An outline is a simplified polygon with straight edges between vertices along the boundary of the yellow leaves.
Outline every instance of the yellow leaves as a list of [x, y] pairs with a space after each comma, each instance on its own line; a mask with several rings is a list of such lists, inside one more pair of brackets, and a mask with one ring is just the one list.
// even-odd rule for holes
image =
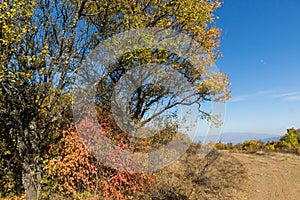
[[1, 200], [26, 200], [26, 194], [24, 194], [20, 196], [15, 196], [11, 197], [1, 198]]
[[28, 2], [19, 0], [14, 0], [13, 3], [7, 1], [0, 3], [0, 23], [2, 27], [2, 34], [0, 39], [1, 51], [0, 59], [0, 63], [5, 63], [10, 59], [10, 55], [17, 50], [17, 46], [21, 43], [24, 37], [24, 34], [28, 32], [32, 28], [30, 25], [30, 19], [32, 15], [35, 4], [35, 1]]
[[221, 73], [218, 73], [214, 72], [205, 77], [203, 81], [197, 81], [198, 87], [198, 92], [201, 93], [207, 93], [214, 96], [215, 101], [224, 101], [230, 98], [230, 92], [228, 86], [229, 86], [229, 82], [228, 78], [225, 74]]
[[45, 55], [49, 53], [49, 49], [48, 45], [44, 45], [41, 52], [43, 56], [44, 55]]
[[4, 150], [4, 155], [10, 155], [12, 153], [8, 150], [6, 150], [5, 152]]
[[[72, 97], [70, 93], [66, 93], [59, 95], [59, 97], [54, 105], [52, 105], [52, 112], [61, 112], [63, 109], [70, 108], [72, 103]], [[49, 107], [51, 104], [53, 102], [55, 93], [61, 93], [62, 91], [51, 88], [48, 95], [47, 96], [42, 103], [38, 116], [41, 118], [45, 118], [47, 116]], [[41, 99], [37, 98], [36, 101], [38, 101]]]
[[85, 6], [85, 9], [86, 13], [90, 14], [97, 13], [98, 12], [98, 8], [97, 4], [93, 1], [88, 1]]

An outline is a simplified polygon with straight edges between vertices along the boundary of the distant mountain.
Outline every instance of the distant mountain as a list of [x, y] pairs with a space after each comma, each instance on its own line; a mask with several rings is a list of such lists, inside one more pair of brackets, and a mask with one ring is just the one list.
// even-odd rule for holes
[[206, 144], [210, 142], [215, 142], [215, 143], [220, 141], [223, 143], [228, 143], [230, 142], [234, 144], [241, 143], [242, 143], [247, 140], [260, 140], [264, 142], [271, 141], [277, 141], [279, 140], [281, 136], [277, 135], [266, 134], [250, 133], [224, 133], [220, 135], [199, 136], [192, 139], [195, 142], [201, 142], [202, 144]]

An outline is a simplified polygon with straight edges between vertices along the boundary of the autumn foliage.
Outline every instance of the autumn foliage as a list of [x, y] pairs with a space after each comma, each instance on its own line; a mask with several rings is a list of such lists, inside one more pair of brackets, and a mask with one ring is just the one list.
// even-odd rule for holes
[[[153, 181], [151, 174], [139, 174], [132, 172], [123, 172], [112, 168], [107, 165], [100, 162], [91, 154], [84, 144], [84, 140], [78, 134], [74, 125], [72, 125], [67, 131], [63, 131], [63, 136], [59, 143], [51, 145], [47, 156], [48, 160], [44, 168], [47, 172], [47, 176], [50, 181], [47, 184], [52, 191], [75, 197], [84, 192], [88, 192], [92, 196], [99, 196], [99, 194], [104, 197], [116, 199], [128, 199], [132, 198], [133, 193], [137, 191], [141, 191]], [[110, 120], [106, 120], [102, 115], [103, 118], [99, 120], [102, 128], [98, 127], [102, 131], [97, 133], [106, 135], [112, 138], [113, 131], [116, 130]], [[127, 135], [121, 132], [115, 132], [114, 140], [119, 147], [120, 151], [128, 146], [124, 141], [128, 140]], [[83, 126], [87, 131], [91, 131], [92, 123], [86, 120], [82, 120], [77, 126]], [[122, 156], [122, 151], [118, 153]]]
[[[76, 127], [87, 130], [83, 132], [76, 131], [75, 126], [68, 126], [72, 120], [70, 94], [76, 86], [74, 77], [91, 51], [103, 41], [108, 41], [114, 35], [128, 30], [149, 28], [173, 30], [188, 35], [199, 44], [210, 59], [205, 59], [194, 66], [188, 60], [158, 47], [147, 49], [138, 49], [128, 53], [130, 57], [113, 63], [113, 67], [106, 80], [120, 80], [126, 71], [134, 68], [137, 63], [143, 64], [156, 63], [175, 64], [174, 68], [184, 75], [198, 88], [195, 94], [204, 101], [216, 101], [215, 95], [220, 92], [229, 97], [227, 74], [219, 73], [208, 77], [206, 66], [212, 66], [219, 55], [218, 50], [221, 32], [215, 25], [215, 11], [222, 4], [218, 1], [197, 0], [179, 1], [115, 1], [107, 0], [99, 1], [77, 0], [66, 1], [40, 0], [6, 0], [0, 2], [0, 144], [0, 198], [26, 193], [26, 198], [32, 200], [40, 199], [40, 192], [63, 194], [77, 198], [83, 191], [115, 199], [130, 198], [135, 191], [140, 190], [153, 181], [150, 174], [137, 174], [131, 170], [142, 164], [148, 158], [132, 159], [123, 159], [127, 152], [141, 151], [151, 149], [145, 144], [161, 141], [161, 146], [171, 140], [174, 135], [169, 133], [167, 137], [160, 135], [150, 138], [150, 141], [138, 141], [136, 146], [130, 146], [128, 135], [117, 128], [113, 121], [107, 115], [103, 117], [99, 116], [101, 127], [90, 126], [94, 122], [84, 118]], [[114, 156], [112, 162], [129, 168], [119, 171], [94, 159], [99, 152], [94, 144], [104, 143], [94, 140], [103, 138], [110, 141], [117, 147], [108, 151], [104, 158], [108, 161]], [[131, 110], [140, 110], [134, 108], [166, 96], [161, 90], [154, 90], [145, 88], [142, 101]], [[104, 81], [97, 99], [109, 99], [103, 105], [110, 101], [112, 85]], [[145, 112], [136, 112], [137, 120]], [[144, 111], [150, 108], [150, 104], [144, 107]], [[87, 144], [95, 148], [85, 148]], [[45, 153], [50, 142], [49, 152]], [[91, 136], [91, 132], [97, 133]]]

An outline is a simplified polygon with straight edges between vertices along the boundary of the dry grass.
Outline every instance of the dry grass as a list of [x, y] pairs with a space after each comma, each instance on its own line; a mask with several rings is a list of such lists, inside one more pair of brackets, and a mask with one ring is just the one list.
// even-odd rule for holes
[[201, 159], [199, 155], [201, 145], [193, 144], [185, 154], [181, 158], [171, 165], [156, 173], [156, 183], [149, 189], [147, 193], [137, 195], [137, 199], [165, 199], [180, 200], [189, 199], [193, 200], [200, 199], [231, 199], [246, 199], [247, 189], [247, 184], [249, 179], [245, 169], [239, 161], [233, 157], [227, 154], [223, 154], [216, 151], [211, 151], [206, 157]]
[[[153, 200], [157, 200], [161, 199], [168, 200], [188, 200], [186, 199], [195, 200], [201, 199], [218, 200], [235, 200], [247, 199], [249, 176], [248, 176], [244, 166], [235, 158], [228, 153], [223, 153], [213, 150], [203, 158], [200, 157], [200, 152], [201, 146], [198, 144], [192, 144], [185, 154], [178, 160], [171, 165], [155, 173], [155, 183], [144, 193], [137, 193], [134, 199]], [[49, 199], [67, 199], [61, 196], [53, 194]], [[91, 199], [99, 199], [99, 196], [95, 195], [94, 198], [88, 198]]]

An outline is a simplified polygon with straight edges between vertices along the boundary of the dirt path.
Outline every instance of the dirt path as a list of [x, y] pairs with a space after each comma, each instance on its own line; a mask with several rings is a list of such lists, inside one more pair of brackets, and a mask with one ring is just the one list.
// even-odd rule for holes
[[245, 167], [247, 169], [250, 176], [249, 189], [249, 199], [260, 200], [300, 200], [300, 156], [288, 154], [275, 153], [269, 154], [253, 154], [233, 153], [229, 153], [233, 156], [239, 160]]

